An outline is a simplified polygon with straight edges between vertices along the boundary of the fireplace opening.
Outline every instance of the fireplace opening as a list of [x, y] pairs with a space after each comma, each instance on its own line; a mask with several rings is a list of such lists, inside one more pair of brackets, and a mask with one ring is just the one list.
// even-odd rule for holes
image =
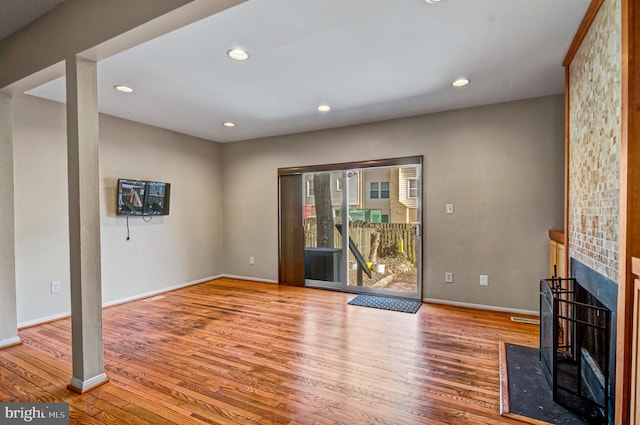
[[601, 424], [608, 423], [610, 415], [611, 373], [610, 349], [611, 337], [611, 311], [573, 278], [566, 279], [553, 278], [540, 280], [540, 356], [541, 368], [551, 388], [554, 401], [574, 411], [590, 424]]

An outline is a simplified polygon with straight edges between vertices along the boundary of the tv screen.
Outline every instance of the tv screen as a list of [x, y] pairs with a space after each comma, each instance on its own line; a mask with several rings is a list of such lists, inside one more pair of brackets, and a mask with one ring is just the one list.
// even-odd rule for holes
[[117, 215], [126, 215], [139, 216], [143, 215], [145, 202], [146, 190], [147, 182], [127, 179], [118, 179]]
[[169, 214], [170, 196], [170, 184], [163, 182], [157, 182], [126, 179], [118, 179], [117, 202], [117, 214], [129, 216], [156, 216]]
[[169, 215], [169, 210], [170, 183], [161, 182], [147, 182], [145, 205], [144, 206], [143, 215]]

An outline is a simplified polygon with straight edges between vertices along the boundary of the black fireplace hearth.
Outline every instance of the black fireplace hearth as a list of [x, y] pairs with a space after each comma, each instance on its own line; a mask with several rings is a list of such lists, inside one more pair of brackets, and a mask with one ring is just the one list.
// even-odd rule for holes
[[578, 413], [592, 424], [608, 424], [612, 419], [612, 381], [613, 371], [611, 355], [612, 340], [611, 327], [612, 311], [574, 278], [566, 279], [553, 278], [540, 281], [540, 356], [541, 368], [550, 386], [554, 401]]

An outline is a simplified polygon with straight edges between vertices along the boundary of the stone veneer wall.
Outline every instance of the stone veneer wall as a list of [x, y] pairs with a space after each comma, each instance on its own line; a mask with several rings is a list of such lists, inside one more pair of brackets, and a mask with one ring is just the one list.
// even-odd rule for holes
[[618, 282], [619, 261], [620, 175], [621, 94], [621, 0], [605, 0], [592, 25], [570, 65], [570, 80], [569, 97], [570, 101], [569, 208], [568, 242], [570, 256], [612, 280]]

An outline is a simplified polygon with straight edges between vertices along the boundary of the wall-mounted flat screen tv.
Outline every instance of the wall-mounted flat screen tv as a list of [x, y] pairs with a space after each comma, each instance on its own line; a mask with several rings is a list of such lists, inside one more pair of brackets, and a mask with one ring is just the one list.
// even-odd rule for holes
[[118, 179], [117, 215], [132, 215], [134, 216], [143, 215], [146, 190], [146, 182], [142, 181], [125, 179]]
[[142, 216], [165, 215], [169, 215], [170, 195], [170, 183], [123, 179], [118, 179], [117, 190], [117, 214], [129, 216]]
[[145, 206], [144, 205], [143, 215], [169, 215], [169, 210], [170, 183], [161, 182], [147, 182]]

